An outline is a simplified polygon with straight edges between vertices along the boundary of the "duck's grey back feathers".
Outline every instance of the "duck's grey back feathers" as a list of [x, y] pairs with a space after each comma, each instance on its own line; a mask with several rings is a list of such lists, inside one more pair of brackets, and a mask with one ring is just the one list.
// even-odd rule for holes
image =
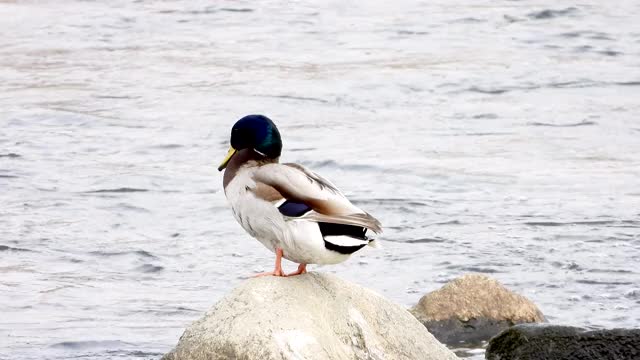
[[372, 216], [352, 204], [331, 182], [301, 165], [295, 164], [267, 164], [262, 166], [255, 172], [253, 177], [255, 181], [273, 189], [287, 199], [305, 204], [314, 210], [303, 215], [301, 219], [317, 222], [324, 222], [365, 227], [376, 233], [380, 233], [382, 230], [380, 222]]
[[369, 229], [379, 235], [382, 231], [380, 222], [368, 213], [359, 213], [347, 215], [327, 215], [314, 212], [303, 217], [304, 219], [319, 222], [323, 222], [347, 225], [360, 226]]

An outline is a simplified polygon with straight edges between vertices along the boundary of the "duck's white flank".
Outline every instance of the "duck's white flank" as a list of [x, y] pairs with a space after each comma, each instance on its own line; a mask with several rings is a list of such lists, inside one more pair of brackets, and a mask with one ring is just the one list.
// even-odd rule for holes
[[[275, 253], [276, 248], [282, 248], [286, 259], [303, 264], [334, 264], [347, 260], [350, 255], [326, 249], [325, 240], [339, 246], [364, 246], [370, 241], [344, 236], [329, 236], [323, 238], [317, 221], [323, 221], [367, 227], [375, 231], [379, 229], [377, 221], [352, 204], [327, 180], [301, 166], [274, 163], [258, 166], [254, 161], [250, 161], [239, 168], [234, 177], [225, 188], [225, 193], [236, 219], [246, 231]], [[312, 208], [323, 207], [323, 214], [313, 210], [300, 217], [294, 218], [284, 216], [277, 208], [283, 203], [283, 199], [265, 200], [256, 191], [259, 183], [273, 187], [287, 198], [292, 197], [310, 204]]]

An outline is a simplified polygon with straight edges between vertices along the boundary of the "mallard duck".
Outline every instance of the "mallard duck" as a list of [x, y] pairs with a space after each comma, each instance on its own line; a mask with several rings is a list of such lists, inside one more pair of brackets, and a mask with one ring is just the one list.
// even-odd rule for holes
[[[377, 234], [382, 231], [380, 222], [372, 216], [354, 205], [328, 180], [301, 165], [292, 163], [279, 163], [282, 147], [281, 136], [274, 122], [262, 115], [248, 115], [237, 121], [231, 130], [230, 149], [218, 169], [225, 170], [223, 178], [224, 192], [231, 206], [235, 218], [247, 232], [276, 254], [275, 270], [256, 275], [290, 276], [304, 274], [308, 264], [335, 264], [345, 261], [354, 253], [367, 245], [375, 246], [375, 241], [366, 235], [369, 230]], [[288, 274], [283, 273], [281, 258], [300, 264], [295, 272]]]

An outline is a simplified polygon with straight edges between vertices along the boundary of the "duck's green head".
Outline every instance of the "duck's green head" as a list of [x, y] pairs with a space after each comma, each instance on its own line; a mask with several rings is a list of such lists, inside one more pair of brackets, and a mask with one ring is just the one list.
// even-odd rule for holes
[[232, 157], [239, 151], [245, 149], [251, 149], [265, 158], [270, 159], [275, 159], [280, 156], [282, 148], [282, 143], [279, 131], [274, 123], [268, 117], [261, 115], [249, 115], [242, 118], [236, 122], [231, 131], [231, 138], [230, 140], [231, 146], [225, 158], [218, 168], [219, 172], [225, 168]]

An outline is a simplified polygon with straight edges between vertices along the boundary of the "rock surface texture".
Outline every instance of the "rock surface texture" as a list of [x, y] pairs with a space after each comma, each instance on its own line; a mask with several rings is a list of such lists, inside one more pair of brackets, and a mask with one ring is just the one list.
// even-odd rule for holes
[[628, 329], [596, 330], [590, 331], [580, 328], [552, 325], [521, 324], [513, 327], [503, 332], [491, 340], [486, 352], [486, 359], [491, 360], [630, 360], [640, 359], [640, 329]]
[[414, 317], [401, 307], [368, 290], [327, 274], [309, 273], [289, 278], [265, 277], [247, 280], [218, 303], [200, 319], [187, 328], [174, 350], [164, 356], [162, 360], [193, 360], [242, 359], [246, 360], [293, 359], [313, 360], [318, 359], [350, 359], [412, 359], [436, 360], [458, 359], [453, 353], [435, 339]]
[[515, 324], [523, 323], [544, 322], [544, 317], [536, 305], [524, 297], [514, 293], [507, 289], [496, 280], [484, 275], [474, 274], [467, 274], [448, 283], [440, 289], [427, 294], [421, 298], [418, 304], [409, 311], [441, 342], [452, 345], [478, 343], [489, 339], [502, 331]]

